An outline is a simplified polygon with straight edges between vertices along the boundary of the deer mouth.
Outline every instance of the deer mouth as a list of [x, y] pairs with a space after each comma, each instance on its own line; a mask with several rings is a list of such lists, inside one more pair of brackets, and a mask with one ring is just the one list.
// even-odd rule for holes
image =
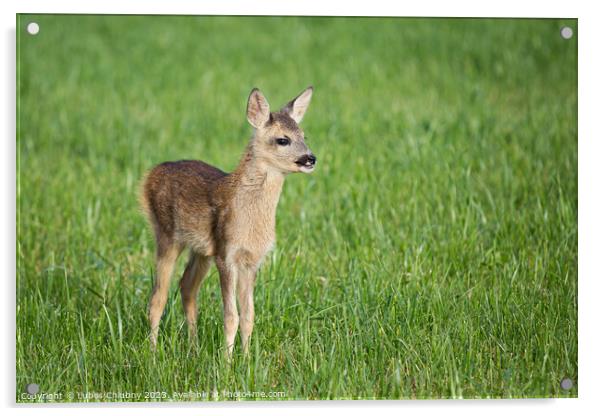
[[301, 172], [308, 173], [312, 172], [315, 168], [316, 159], [314, 155], [312, 154], [308, 154], [310, 155], [305, 155], [299, 158], [295, 163], [299, 167], [299, 171]]
[[315, 168], [315, 164], [314, 163], [306, 162], [305, 163], [295, 162], [299, 167], [299, 171], [304, 173], [308, 173], [312, 172]]

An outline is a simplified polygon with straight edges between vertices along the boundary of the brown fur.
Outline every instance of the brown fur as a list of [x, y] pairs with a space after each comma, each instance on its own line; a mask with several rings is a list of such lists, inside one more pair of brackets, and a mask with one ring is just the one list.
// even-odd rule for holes
[[[313, 170], [313, 164], [299, 167], [311, 154], [304, 141], [304, 136], [298, 124], [309, 104], [312, 91], [311, 86], [277, 113], [270, 113], [266, 98], [256, 89], [251, 92], [247, 107], [247, 118], [256, 130], [236, 170], [229, 174], [203, 162], [187, 160], [162, 163], [151, 170], [144, 179], [140, 197], [140, 203], [155, 233], [157, 248], [157, 277], [149, 305], [150, 337], [152, 348], [156, 346], [159, 322], [166, 302], [170, 278], [176, 261], [184, 248], [190, 248], [190, 257], [180, 284], [183, 305], [191, 334], [196, 336], [196, 296], [213, 258], [219, 271], [224, 310], [224, 326], [228, 355], [231, 354], [238, 325], [241, 330], [243, 348], [246, 352], [254, 321], [253, 291], [256, 272], [263, 258], [275, 243], [275, 214], [284, 179], [288, 173]], [[290, 145], [277, 144], [277, 138], [290, 138]], [[239, 318], [236, 303], [236, 296], [242, 313]]]

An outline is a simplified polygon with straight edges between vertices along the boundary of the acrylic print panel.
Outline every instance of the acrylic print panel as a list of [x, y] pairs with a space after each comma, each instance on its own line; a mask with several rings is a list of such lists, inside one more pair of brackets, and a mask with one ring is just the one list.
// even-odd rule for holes
[[[577, 20], [544, 19], [477, 19], [56, 15], [18, 15], [18, 234], [16, 380], [17, 402], [56, 402], [577, 397], [578, 387], [577, 344]], [[194, 161], [160, 165], [163, 161], [202, 160], [215, 168]], [[195, 305], [196, 287], [208, 267]]]

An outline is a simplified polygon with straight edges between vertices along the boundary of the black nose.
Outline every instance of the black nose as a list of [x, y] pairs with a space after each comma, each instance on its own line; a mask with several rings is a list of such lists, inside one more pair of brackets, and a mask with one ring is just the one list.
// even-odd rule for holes
[[314, 154], [309, 154], [307, 158], [307, 159], [310, 163], [310, 164], [314, 165], [316, 163], [317, 159]]

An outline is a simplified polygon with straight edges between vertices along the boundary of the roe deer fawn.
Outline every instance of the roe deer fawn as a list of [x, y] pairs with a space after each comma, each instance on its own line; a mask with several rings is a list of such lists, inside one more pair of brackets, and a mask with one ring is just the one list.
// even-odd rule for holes
[[[227, 356], [231, 357], [238, 326], [240, 324], [243, 352], [247, 353], [254, 322], [253, 294], [256, 272], [263, 258], [275, 243], [275, 214], [285, 175], [294, 172], [310, 173], [314, 170], [316, 159], [304, 141], [304, 134], [298, 125], [310, 104], [313, 88], [309, 87], [277, 112], [270, 112], [269, 105], [263, 94], [256, 88], [251, 91], [247, 104], [247, 119], [254, 129], [254, 134], [237, 168], [230, 175], [203, 162], [184, 160], [159, 164], [148, 173], [143, 183], [140, 197], [142, 206], [154, 230], [156, 241], [156, 279], [148, 309], [151, 348], [156, 349], [159, 324], [167, 299], [169, 284], [175, 262], [184, 248], [190, 248], [190, 257], [180, 282], [182, 301], [191, 337], [196, 341], [197, 297], [198, 290], [210, 266], [211, 259], [215, 260], [220, 277]], [[241, 310], [240, 320], [237, 309], [236, 296]]]

